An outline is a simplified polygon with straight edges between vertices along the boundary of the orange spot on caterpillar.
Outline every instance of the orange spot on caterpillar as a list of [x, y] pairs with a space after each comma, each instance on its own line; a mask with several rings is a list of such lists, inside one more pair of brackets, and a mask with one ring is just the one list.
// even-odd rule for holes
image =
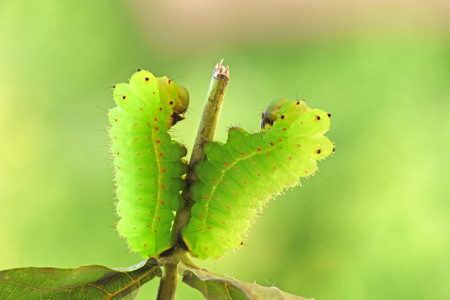
[[115, 153], [118, 155], [119, 155], [119, 152]]
[[301, 147], [301, 145], [299, 144], [297, 144], [297, 147]]
[[213, 179], [214, 182], [217, 182], [217, 179]]
[[146, 247], [148, 245], [145, 244], [142, 246]]
[[155, 95], [155, 92], [153, 92], [153, 95]]
[[155, 228], [154, 232], [156, 233], [157, 231]]
[[166, 186], [162, 185], [161, 188], [164, 189], [165, 187]]
[[137, 153], [137, 156], [141, 155], [139, 154], [141, 153]]
[[212, 230], [212, 228], [208, 226], [207, 229]]
[[243, 181], [243, 184], [246, 184], [246, 181]]
[[151, 139], [151, 137], [146, 137], [149, 139]]
[[229, 165], [226, 161], [225, 164], [225, 166], [228, 166]]
[[289, 157], [289, 160], [292, 160], [292, 157]]
[[280, 139], [277, 141], [281, 142], [283, 140]]
[[138, 199], [139, 200], [141, 200], [140, 196]]
[[[139, 138], [135, 138], [134, 141], [137, 141], [138, 139]], [[116, 137], [117, 139], [117, 136]]]
[[317, 152], [317, 154], [320, 154], [321, 153], [321, 149], [318, 149]]
[[160, 170], [164, 173], [166, 172], [165, 169]]
[[137, 122], [136, 124], [135, 122], [134, 126], [138, 126]]
[[272, 146], [274, 146], [274, 143], [272, 142], [269, 144]]
[[160, 140], [155, 141], [158, 143], [160, 143]]
[[118, 139], [118, 136], [115, 136], [115, 139]]
[[146, 225], [147, 228], [148, 226], [148, 228], [152, 226], [148, 225]]
[[316, 118], [318, 120], [320, 120], [321, 119], [319, 115], [317, 115]]
[[257, 176], [261, 176], [260, 172], [259, 174], [258, 172]]
[[286, 128], [283, 128], [283, 131], [286, 131]]
[[136, 212], [136, 214], [139, 214], [139, 212]]
[[256, 149], [259, 151], [261, 151], [261, 148]]
[[203, 197], [206, 199], [208, 199], [208, 196]]
[[143, 108], [139, 108], [139, 110], [143, 111]]
[[[203, 231], [203, 229], [201, 228], [199, 228], [199, 231]], [[206, 248], [206, 247], [205, 246], [205, 248]]]
[[273, 169], [276, 169], [276, 166], [274, 166]]
[[139, 183], [139, 187], [140, 186], [143, 184]]
[[245, 153], [241, 153], [242, 156], [245, 156]]
[[270, 157], [270, 154], [266, 153], [265, 155], [268, 157]]
[[[140, 172], [142, 169], [143, 168], [139, 168]], [[140, 199], [139, 198], [139, 200], [140, 200]]]
[[225, 221], [222, 221], [222, 224], [225, 224]]
[[168, 80], [168, 84], [171, 84], [171, 80]]
[[119, 119], [115, 119], [115, 122], [118, 122]]
[[159, 128], [157, 127], [155, 127], [155, 130], [159, 130]]
[[161, 112], [163, 110], [161, 106], [159, 109]]
[[154, 121], [157, 121], [159, 119], [155, 118]]
[[212, 216], [212, 213], [208, 213], [209, 216]]
[[159, 215], [158, 217], [157, 217], [159, 221], [160, 219]]
[[[133, 227], [133, 231], [134, 230], [137, 228]], [[130, 248], [131, 248], [131, 247], [130, 246]]]
[[162, 157], [163, 157], [163, 153], [160, 153], [159, 156]]
[[149, 77], [147, 77], [146, 76], [145, 81], [149, 81]]
[[229, 209], [229, 206], [225, 207], [228, 209]]
[[238, 193], [236, 192], [233, 194], [238, 195]]
[[159, 202], [163, 205], [164, 205], [164, 201]]
[[201, 217], [204, 217], [204, 214], [201, 214]]

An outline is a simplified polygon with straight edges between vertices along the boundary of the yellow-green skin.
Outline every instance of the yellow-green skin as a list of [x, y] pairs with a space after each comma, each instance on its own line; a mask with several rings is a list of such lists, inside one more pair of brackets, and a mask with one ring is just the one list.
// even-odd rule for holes
[[117, 225], [118, 232], [126, 238], [130, 249], [139, 252], [145, 257], [155, 256], [172, 246], [171, 233], [171, 228], [174, 217], [174, 212], [180, 209], [183, 203], [180, 194], [186, 183], [180, 177], [187, 172], [187, 165], [181, 160], [186, 154], [186, 148], [171, 139], [168, 131], [174, 122], [174, 116], [186, 111], [189, 101], [189, 96], [185, 88], [175, 84], [166, 77], [156, 78], [149, 72], [139, 69], [130, 79], [130, 84], [121, 83], [114, 86], [114, 100], [118, 106], [110, 110], [108, 114], [111, 125], [109, 133], [112, 142], [111, 147], [114, 156], [115, 178], [117, 186], [116, 192], [118, 200], [116, 209], [117, 213], [121, 218]]
[[183, 240], [193, 255], [202, 259], [209, 258], [219, 258], [229, 250], [241, 245], [244, 235], [253, 222], [254, 217], [272, 196], [281, 192], [285, 189], [299, 185], [299, 178], [313, 175], [317, 170], [317, 161], [325, 158], [334, 151], [334, 145], [323, 134], [328, 131], [330, 125], [329, 114], [317, 109], [310, 109], [304, 101], [292, 101], [281, 98], [273, 101], [263, 115], [263, 128], [260, 133], [250, 134], [239, 128], [232, 128], [229, 132], [227, 143], [209, 143], [204, 147], [208, 159], [197, 166], [196, 170], [199, 180], [191, 189], [194, 201], [190, 222], [182, 232]]

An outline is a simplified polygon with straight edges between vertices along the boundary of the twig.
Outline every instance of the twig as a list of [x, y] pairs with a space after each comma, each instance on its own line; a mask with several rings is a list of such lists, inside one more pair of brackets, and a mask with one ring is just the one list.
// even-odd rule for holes
[[194, 171], [197, 164], [205, 159], [204, 147], [205, 143], [213, 140], [220, 114], [229, 78], [229, 67], [222, 66], [223, 58], [215, 67], [213, 75], [205, 103], [194, 146], [190, 160], [189, 171], [186, 176], [187, 186], [183, 192], [184, 208], [177, 213], [172, 230], [172, 239], [177, 242], [169, 255], [164, 257], [164, 275], [161, 280], [158, 292], [157, 300], [174, 300], [179, 275], [177, 269], [178, 263], [183, 259], [187, 259], [186, 252], [179, 244], [182, 229], [188, 224], [191, 212], [193, 201], [190, 191], [191, 185], [199, 179]]

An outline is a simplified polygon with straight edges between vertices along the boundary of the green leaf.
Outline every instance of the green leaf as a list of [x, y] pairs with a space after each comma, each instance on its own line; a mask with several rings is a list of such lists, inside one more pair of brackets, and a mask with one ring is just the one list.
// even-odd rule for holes
[[20, 268], [0, 271], [0, 299], [116, 299], [134, 299], [136, 296], [141, 285], [162, 274], [159, 263], [154, 257], [150, 259], [130, 268], [112, 269], [98, 265], [91, 265], [68, 269], [48, 268]]
[[180, 265], [180, 274], [183, 274], [183, 282], [200, 291], [204, 295], [206, 299], [215, 300], [239, 300], [243, 299], [274, 300], [312, 300], [284, 292], [275, 287], [264, 287], [254, 283], [250, 283], [242, 281], [229, 277], [217, 275], [204, 270], [190, 268], [185, 265]]

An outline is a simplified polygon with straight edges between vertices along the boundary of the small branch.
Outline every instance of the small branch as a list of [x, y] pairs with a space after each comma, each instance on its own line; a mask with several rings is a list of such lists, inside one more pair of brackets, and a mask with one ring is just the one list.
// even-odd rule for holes
[[218, 122], [223, 102], [229, 78], [229, 66], [225, 67], [222, 65], [223, 59], [215, 67], [205, 103], [194, 146], [191, 156], [189, 166], [189, 171], [186, 176], [187, 186], [183, 192], [184, 208], [177, 213], [172, 230], [172, 237], [176, 240], [180, 237], [181, 231], [189, 222], [191, 208], [193, 204], [193, 200], [190, 191], [190, 186], [198, 180], [195, 170], [197, 164], [205, 159], [204, 146], [206, 142], [213, 140], [215, 132]]
[[184, 205], [183, 209], [177, 212], [172, 229], [172, 239], [177, 242], [170, 254], [162, 258], [164, 262], [164, 276], [161, 278], [157, 300], [174, 300], [179, 276], [177, 268], [180, 261], [185, 261], [195, 266], [186, 256], [186, 252], [179, 244], [182, 229], [188, 224], [193, 203], [190, 186], [199, 179], [195, 172], [195, 166], [205, 159], [204, 147], [205, 143], [213, 140], [220, 114], [229, 78], [229, 68], [222, 65], [223, 59], [215, 67], [213, 75], [205, 103], [194, 146], [190, 160], [189, 171], [186, 176], [187, 186], [183, 192]]
[[188, 182], [193, 182], [197, 180], [197, 177], [195, 173], [194, 168], [198, 163], [204, 160], [205, 156], [203, 149], [206, 142], [213, 140], [215, 132], [218, 122], [225, 94], [229, 78], [229, 67], [225, 67], [222, 65], [223, 59], [216, 66], [213, 75], [204, 108], [201, 121], [198, 130], [193, 150], [190, 161], [190, 170], [187, 176]]

